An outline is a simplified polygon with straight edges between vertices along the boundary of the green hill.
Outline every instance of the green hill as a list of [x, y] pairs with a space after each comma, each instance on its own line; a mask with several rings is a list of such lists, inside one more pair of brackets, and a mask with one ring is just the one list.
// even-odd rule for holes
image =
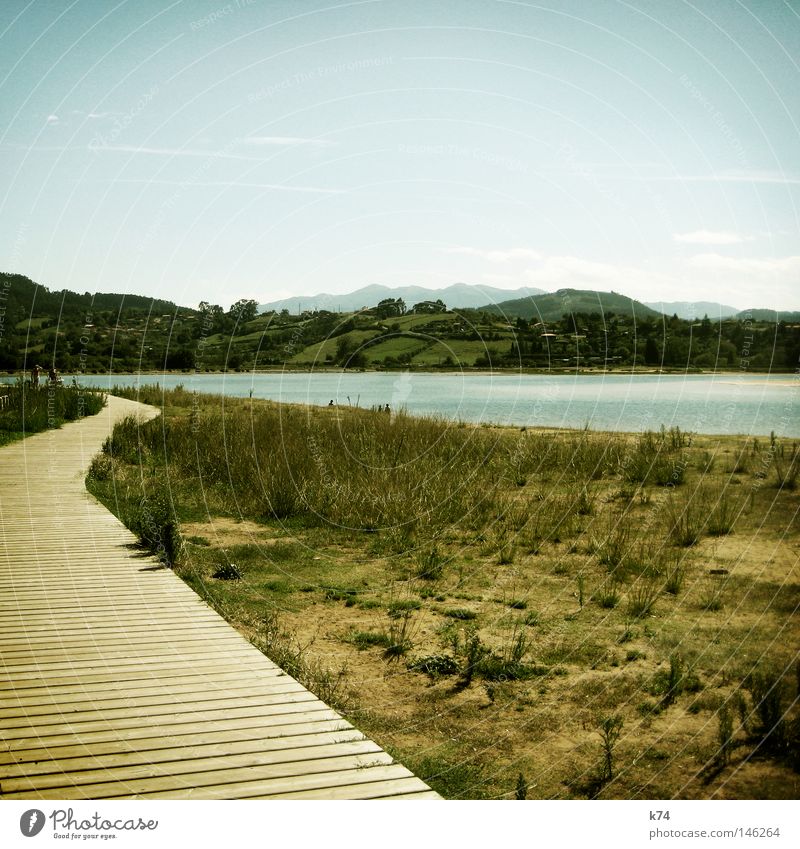
[[88, 293], [81, 294], [68, 290], [51, 290], [23, 275], [2, 273], [0, 277], [0, 290], [5, 296], [6, 324], [15, 323], [40, 315], [51, 317], [61, 315], [68, 320], [75, 318], [85, 319], [87, 313], [127, 310], [143, 311], [158, 314], [173, 313], [177, 308], [174, 302], [137, 295], [102, 293]]
[[740, 318], [693, 321], [667, 316], [621, 294], [570, 289], [492, 304], [482, 309], [453, 309], [442, 303], [421, 304], [418, 311], [410, 312], [402, 302], [382, 302], [374, 308], [348, 313], [311, 310], [292, 316], [288, 311], [256, 314], [256, 301], [239, 300], [228, 309], [204, 302], [197, 310], [177, 306], [170, 301], [134, 295], [53, 291], [21, 275], [1, 274], [0, 279], [0, 368], [11, 371], [54, 364], [64, 375], [168, 370], [193, 371], [244, 371], [269, 368], [422, 369], [481, 368], [592, 369], [641, 367], [679, 369], [794, 369], [800, 356], [800, 327], [793, 322], [777, 323], [774, 311], [752, 310]]
[[166, 346], [164, 330], [180, 312], [174, 302], [137, 295], [102, 293], [78, 293], [68, 290], [52, 290], [20, 274], [0, 273], [0, 367], [7, 370], [31, 368], [36, 362], [48, 368], [51, 363], [63, 371], [107, 370], [111, 367], [122, 368], [122, 360], [130, 368], [140, 367], [143, 360], [155, 362], [159, 353], [163, 365]]
[[608, 315], [612, 313], [618, 316], [634, 317], [637, 321], [646, 318], [661, 318], [662, 314], [640, 302], [618, 293], [571, 289], [561, 289], [556, 292], [511, 300], [485, 306], [483, 310], [513, 318], [550, 322], [560, 320], [564, 315], [595, 314]]
[[800, 312], [794, 311], [777, 311], [770, 309], [753, 308], [739, 312], [736, 317], [743, 320], [750, 320], [775, 323], [782, 321], [787, 322], [800, 322]]

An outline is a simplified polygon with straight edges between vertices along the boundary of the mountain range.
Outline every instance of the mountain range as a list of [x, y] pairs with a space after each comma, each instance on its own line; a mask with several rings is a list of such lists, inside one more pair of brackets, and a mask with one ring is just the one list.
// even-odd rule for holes
[[513, 290], [500, 289], [492, 286], [457, 283], [442, 289], [433, 289], [414, 285], [394, 287], [373, 284], [346, 294], [323, 294], [287, 298], [259, 305], [259, 312], [288, 310], [294, 314], [308, 310], [328, 310], [334, 312], [352, 312], [376, 306], [381, 300], [402, 298], [409, 309], [416, 303], [441, 299], [449, 308], [480, 308], [489, 303], [496, 303], [510, 299], [542, 294], [544, 290], [531, 287], [523, 287]]
[[642, 302], [614, 292], [570, 289], [562, 289], [552, 294], [534, 287], [521, 287], [511, 290], [480, 284], [457, 283], [439, 290], [415, 285], [392, 287], [374, 284], [343, 294], [322, 293], [311, 296], [298, 296], [260, 304], [258, 308], [259, 313], [287, 310], [291, 314], [298, 315], [306, 311], [324, 310], [346, 313], [374, 307], [383, 299], [402, 299], [409, 310], [418, 302], [442, 300], [448, 308], [470, 308], [502, 313], [510, 317], [536, 318], [547, 320], [558, 318], [566, 312], [612, 312], [647, 317], [676, 315], [683, 320], [696, 321], [706, 316], [715, 321], [735, 317], [766, 321], [800, 321], [800, 312], [778, 311], [756, 308], [745, 310], [716, 302], [700, 301]]

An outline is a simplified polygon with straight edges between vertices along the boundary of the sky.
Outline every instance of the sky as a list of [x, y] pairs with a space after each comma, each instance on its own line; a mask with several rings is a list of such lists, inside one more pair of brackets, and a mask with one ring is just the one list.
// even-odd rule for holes
[[149, 294], [193, 306], [203, 299], [227, 306], [242, 296], [263, 302], [300, 294], [343, 293], [371, 284], [443, 287], [455, 283], [612, 290], [646, 301], [716, 301], [736, 307], [800, 308], [800, 0], [544, 0], [358, 0], [351, 2], [256, 0], [162, 0], [4, 0], [0, 5], [0, 270], [22, 273], [52, 289]]

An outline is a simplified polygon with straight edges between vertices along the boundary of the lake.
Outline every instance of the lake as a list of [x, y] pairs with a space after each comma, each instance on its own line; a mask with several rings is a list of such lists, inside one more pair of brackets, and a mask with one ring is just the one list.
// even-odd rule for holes
[[392, 411], [404, 408], [411, 414], [432, 414], [466, 422], [574, 428], [635, 432], [674, 426], [697, 433], [767, 435], [772, 431], [783, 437], [800, 437], [800, 378], [796, 375], [750, 375], [734, 373], [714, 375], [557, 375], [389, 372], [279, 372], [255, 374], [85, 375], [82, 383], [102, 387], [156, 383], [170, 388], [182, 383], [187, 389], [239, 397], [253, 396], [283, 402], [324, 405], [330, 402], [368, 407], [389, 404]]

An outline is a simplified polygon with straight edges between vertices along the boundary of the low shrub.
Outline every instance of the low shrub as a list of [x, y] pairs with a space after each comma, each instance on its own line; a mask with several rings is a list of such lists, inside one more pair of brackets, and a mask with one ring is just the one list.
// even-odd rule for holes
[[445, 654], [437, 654], [420, 657], [408, 663], [409, 670], [420, 672], [426, 674], [435, 679], [441, 677], [455, 675], [459, 670], [459, 665], [457, 660], [453, 656]]
[[169, 565], [174, 565], [179, 558], [182, 548], [182, 541], [178, 522], [169, 492], [161, 489], [144, 494], [127, 516], [125, 523], [138, 537], [141, 543]]
[[659, 588], [655, 582], [647, 580], [638, 580], [631, 589], [628, 595], [628, 601], [627, 608], [629, 616], [634, 619], [639, 619], [651, 615], [659, 593]]
[[477, 613], [471, 610], [463, 608], [451, 608], [442, 611], [443, 615], [447, 617], [462, 621], [467, 621], [477, 619]]
[[219, 580], [241, 580], [243, 576], [238, 567], [232, 563], [226, 563], [217, 568], [212, 574], [212, 577]]

